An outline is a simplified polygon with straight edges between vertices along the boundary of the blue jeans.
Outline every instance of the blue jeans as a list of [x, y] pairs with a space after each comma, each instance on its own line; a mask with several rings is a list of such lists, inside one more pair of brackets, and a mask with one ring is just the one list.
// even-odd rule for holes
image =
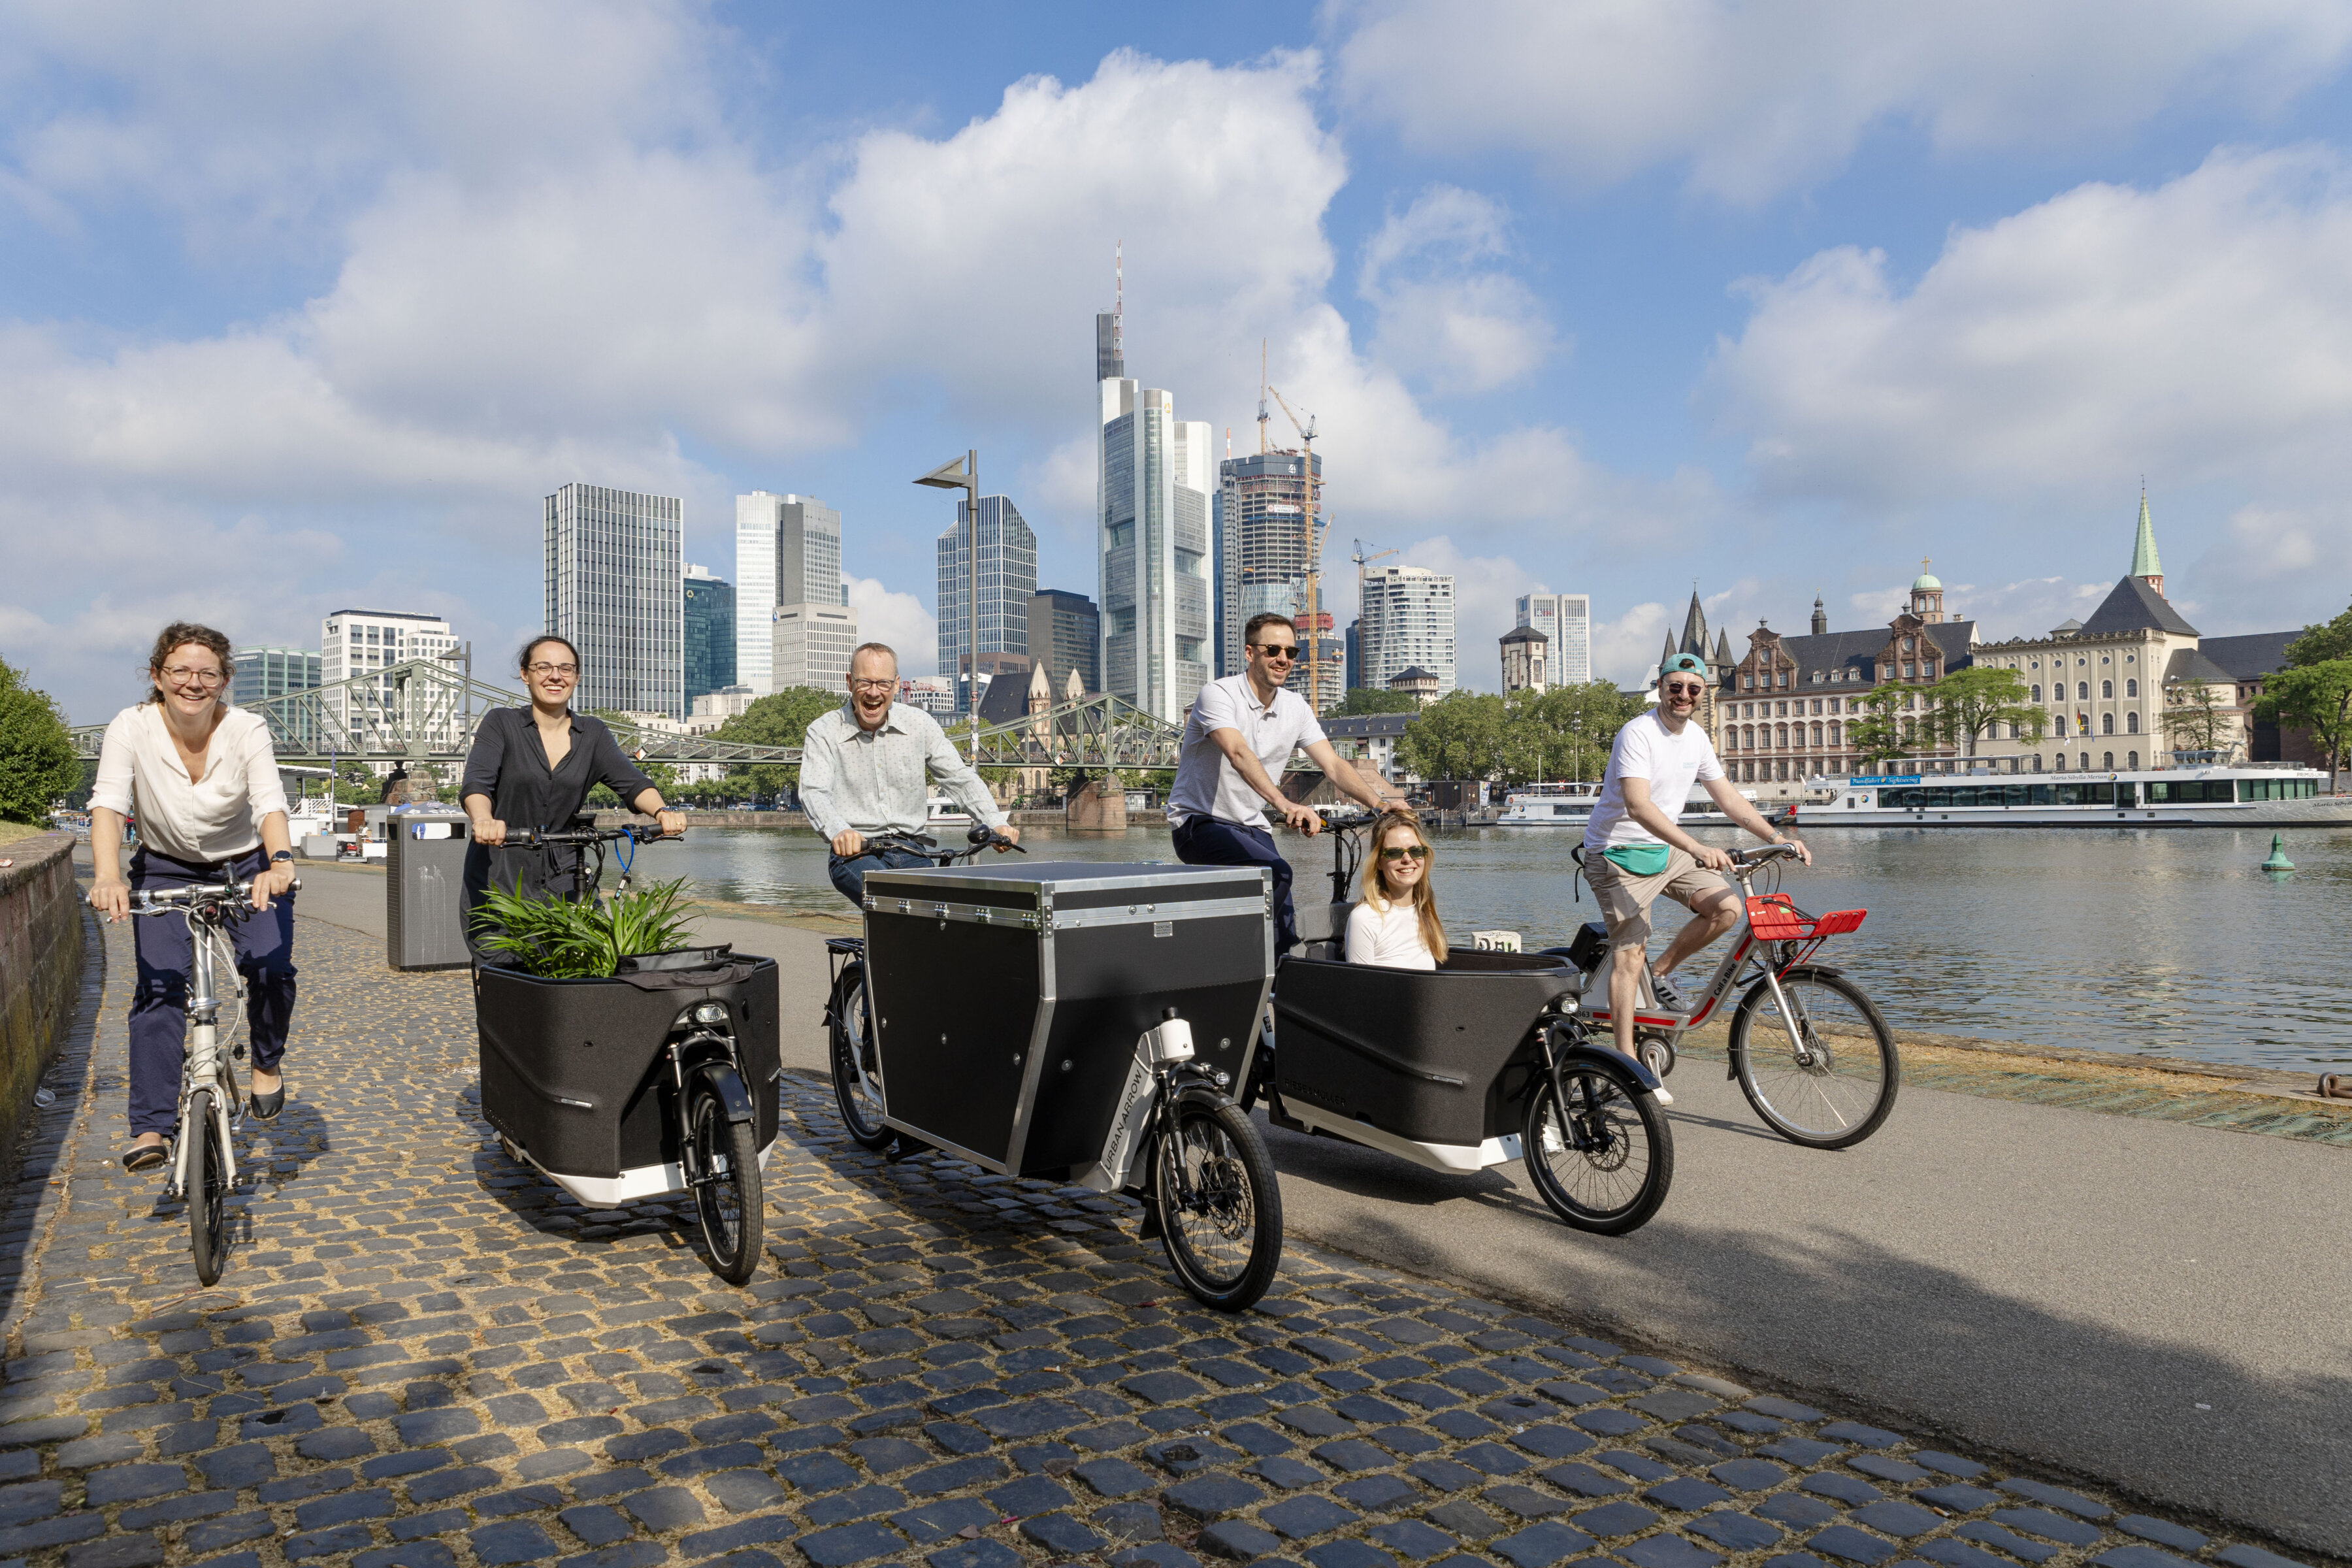
[[[129, 1126], [132, 1136], [152, 1131], [169, 1135], [175, 1124], [183, 1069], [186, 990], [194, 952], [184, 914], [133, 917], [136, 975], [129, 1020]], [[275, 1071], [283, 1054], [297, 989], [292, 954], [293, 894], [273, 900], [270, 910], [228, 925], [237, 970], [247, 981], [247, 1021], [254, 1068]], [[170, 889], [202, 882], [248, 881], [267, 866], [263, 850], [257, 848], [215, 868], [191, 865], [142, 847], [132, 858], [128, 878], [132, 889]], [[215, 994], [234, 995], [232, 977], [215, 973]], [[235, 1022], [232, 1015], [218, 1020], [224, 1040]]]
[[1262, 828], [1246, 827], [1203, 816], [1189, 817], [1172, 831], [1173, 846], [1181, 862], [1191, 864], [1268, 867], [1271, 870], [1275, 910], [1275, 952], [1278, 960], [1297, 943], [1291, 889], [1293, 869], [1276, 849], [1272, 834]]
[[936, 863], [925, 855], [898, 847], [867, 849], [854, 857], [832, 856], [828, 867], [829, 879], [839, 892], [862, 910], [864, 879], [869, 872], [878, 869], [928, 868]]

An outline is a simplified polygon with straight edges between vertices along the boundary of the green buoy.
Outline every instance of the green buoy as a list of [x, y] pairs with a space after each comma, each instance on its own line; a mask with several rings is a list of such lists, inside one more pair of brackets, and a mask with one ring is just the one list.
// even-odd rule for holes
[[2269, 872], [2291, 871], [2294, 869], [2294, 863], [2286, 858], [2283, 850], [2283, 835], [2274, 832], [2273, 841], [2269, 858], [2259, 868]]

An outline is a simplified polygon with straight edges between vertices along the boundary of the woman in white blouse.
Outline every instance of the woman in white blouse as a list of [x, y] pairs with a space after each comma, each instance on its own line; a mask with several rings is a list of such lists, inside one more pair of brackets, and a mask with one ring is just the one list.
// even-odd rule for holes
[[1361, 881], [1361, 898], [1349, 915], [1344, 954], [1349, 963], [1432, 971], [1446, 958], [1447, 942], [1435, 909], [1431, 882], [1432, 848], [1413, 819], [1391, 816], [1384, 817], [1376, 830], [1374, 847], [1367, 858]]
[[[247, 983], [247, 1018], [253, 1065], [251, 1110], [264, 1121], [283, 1110], [285, 1086], [278, 1069], [297, 990], [291, 956], [293, 866], [285, 799], [265, 721], [225, 701], [232, 650], [223, 634], [194, 623], [173, 623], [159, 636], [151, 657], [149, 696], [116, 716], [106, 729], [91, 805], [94, 879], [89, 901], [111, 922], [127, 917], [131, 889], [251, 880], [257, 914], [231, 927], [238, 968]], [[166, 916], [134, 922], [137, 976], [129, 1022], [129, 1127], [133, 1139], [121, 1156], [127, 1169], [142, 1171], [162, 1163], [174, 1125], [182, 1070], [185, 985], [193, 953], [184, 918]], [[126, 877], [120, 859], [125, 818], [135, 814], [140, 843]]]

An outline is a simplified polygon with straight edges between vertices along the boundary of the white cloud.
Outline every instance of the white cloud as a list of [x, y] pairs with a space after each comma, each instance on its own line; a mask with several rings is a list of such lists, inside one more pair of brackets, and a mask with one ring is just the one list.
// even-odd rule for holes
[[1444, 394], [1484, 392], [1520, 380], [1538, 367], [1553, 350], [1553, 330], [1548, 315], [1526, 285], [1493, 266], [1510, 254], [1507, 216], [1500, 203], [1477, 193], [1441, 184], [1423, 192], [1403, 213], [1391, 212], [1366, 248], [1357, 281], [1359, 295], [1376, 307], [1379, 320], [1371, 353], [1379, 362]]
[[1666, 605], [1654, 601], [1635, 605], [1613, 620], [1595, 621], [1591, 628], [1593, 668], [1596, 678], [1612, 680], [1628, 689], [1658, 662], [1665, 637], [1673, 626]]
[[[934, 674], [937, 665], [937, 636], [935, 617], [914, 595], [890, 589], [878, 580], [851, 576], [845, 577], [850, 605], [857, 610], [859, 640], [887, 643], [897, 654], [900, 675], [909, 677]], [[983, 519], [992, 514], [982, 509]]]
[[1694, 190], [1750, 204], [1835, 172], [1875, 125], [1915, 126], [1938, 151], [1965, 153], [2115, 139], [2170, 107], [2216, 105], [2264, 115], [2336, 74], [2352, 45], [2352, 8], [2339, 0], [2251, 0], [2221, 7], [2193, 0], [2143, 0], [2052, 5], [2031, 0], [1985, 0], [1971, 5], [1871, 6], [1825, 0], [1753, 5], [1732, 0], [1643, 0], [1639, 4], [1504, 0], [1470, 9], [1441, 0], [1345, 0], [1334, 7], [1339, 91], [1357, 114], [1391, 123], [1414, 150], [1442, 155], [1498, 148], [1525, 154], [1577, 184], [1610, 184], [1658, 165], [1684, 167]]

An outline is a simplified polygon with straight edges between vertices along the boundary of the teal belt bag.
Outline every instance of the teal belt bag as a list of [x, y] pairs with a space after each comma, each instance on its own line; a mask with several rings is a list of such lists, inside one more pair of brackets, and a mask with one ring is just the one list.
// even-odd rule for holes
[[1642, 843], [1612, 847], [1604, 851], [1604, 857], [1630, 877], [1645, 878], [1659, 875], [1667, 868], [1672, 852], [1671, 847], [1662, 843]]

